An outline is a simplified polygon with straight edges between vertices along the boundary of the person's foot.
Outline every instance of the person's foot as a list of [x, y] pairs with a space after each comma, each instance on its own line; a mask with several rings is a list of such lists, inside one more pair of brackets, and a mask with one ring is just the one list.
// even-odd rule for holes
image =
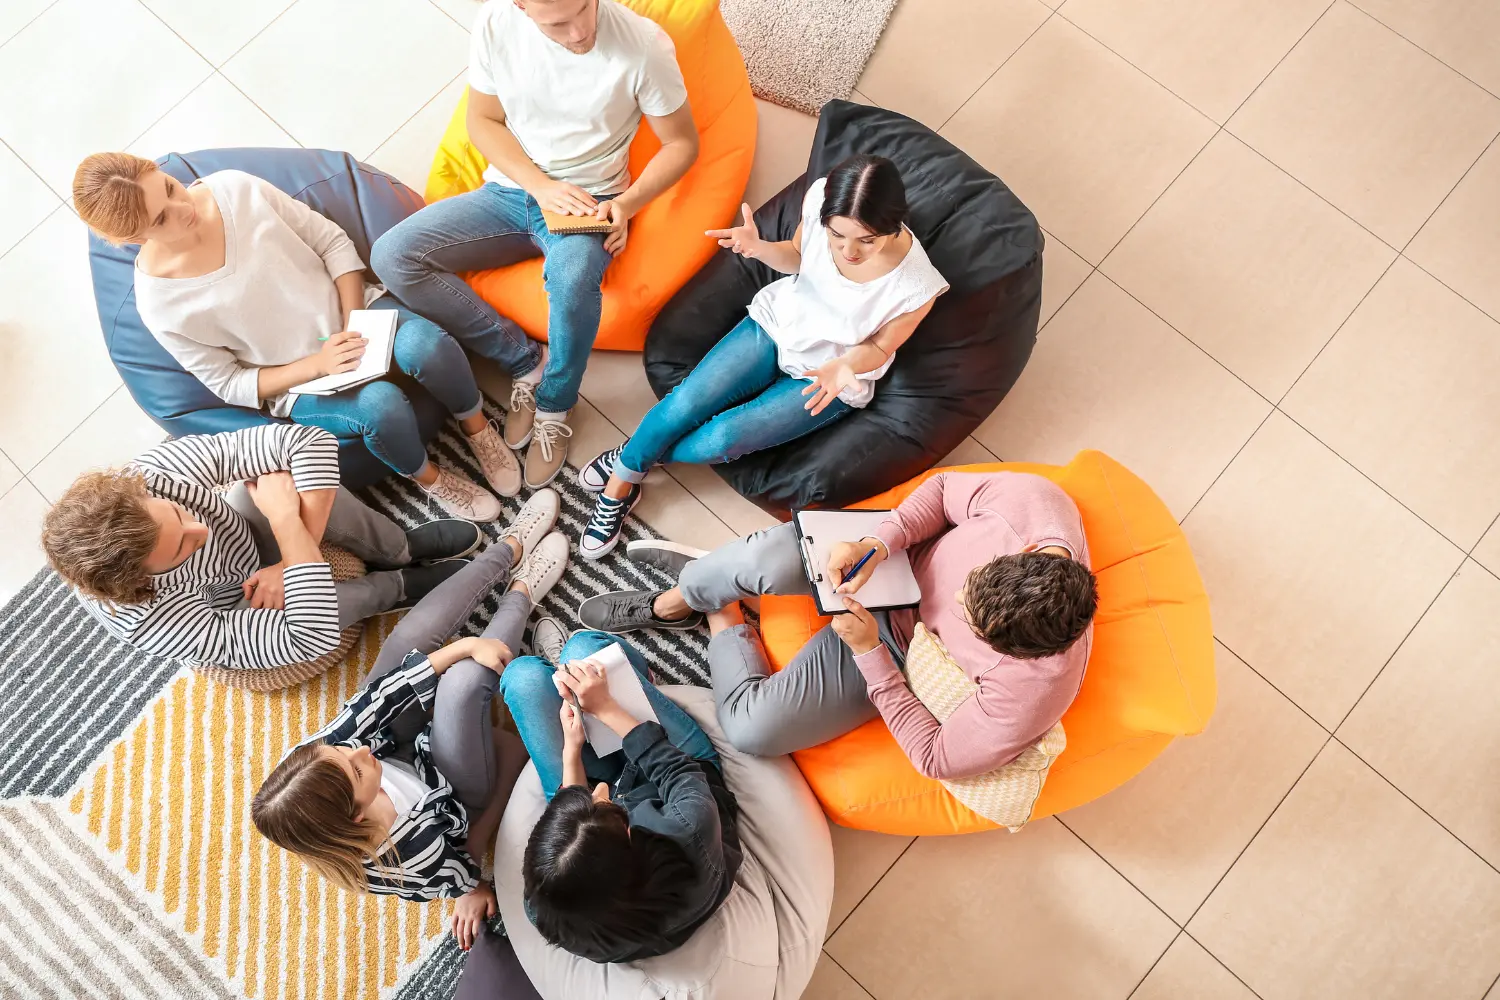
[[503, 510], [498, 499], [466, 478], [445, 468], [439, 467], [437, 480], [431, 485], [417, 484], [450, 515], [476, 522], [488, 522], [497, 519]]
[[563, 466], [567, 452], [567, 440], [572, 434], [572, 429], [564, 420], [536, 419], [525, 461], [524, 481], [526, 486], [534, 489], [548, 484], [555, 478]]
[[560, 511], [560, 496], [555, 490], [547, 488], [535, 492], [522, 506], [510, 523], [502, 530], [501, 537], [514, 537], [521, 543], [522, 555], [515, 563], [516, 571], [545, 536], [552, 531]]
[[580, 486], [588, 492], [597, 493], [603, 492], [613, 472], [619, 457], [623, 450], [623, 445], [604, 451], [579, 470], [577, 477]]
[[665, 591], [619, 591], [590, 597], [580, 604], [576, 615], [585, 629], [621, 634], [645, 628], [686, 630], [698, 627], [704, 620], [703, 614], [691, 611], [682, 619], [666, 619], [656, 615], [653, 609], [654, 601]]
[[532, 438], [536, 407], [535, 394], [536, 384], [518, 378], [512, 381], [512, 388], [507, 410], [503, 438], [505, 444], [512, 449], [518, 451], [528, 445]]
[[503, 497], [512, 497], [519, 493], [522, 481], [522, 470], [514, 451], [505, 446], [496, 423], [492, 419], [476, 434], [466, 436], [471, 451], [474, 455], [490, 487]]
[[483, 532], [472, 522], [457, 518], [440, 518], [422, 524], [406, 532], [411, 563], [423, 563], [449, 558], [460, 558], [470, 555], [478, 549], [484, 538]]
[[445, 581], [463, 569], [469, 563], [468, 559], [450, 558], [419, 566], [410, 566], [400, 570], [403, 587], [403, 596], [390, 610], [394, 611], [410, 609]]
[[512, 582], [524, 584], [533, 604], [538, 604], [549, 591], [562, 578], [567, 566], [570, 546], [566, 535], [559, 531], [553, 531], [542, 538], [512, 575]]
[[561, 659], [562, 650], [569, 637], [569, 632], [558, 619], [550, 616], [543, 616], [538, 619], [533, 627], [532, 646], [533, 652], [554, 666], [558, 665]]
[[626, 517], [640, 498], [642, 491], [640, 484], [630, 484], [627, 494], [624, 498], [615, 498], [602, 494], [597, 497], [595, 509], [591, 519], [580, 537], [579, 544], [580, 555], [587, 560], [598, 560], [612, 551], [619, 541]]
[[629, 561], [662, 570], [675, 580], [687, 564], [707, 554], [707, 550], [661, 539], [637, 539], [626, 544], [626, 556]]

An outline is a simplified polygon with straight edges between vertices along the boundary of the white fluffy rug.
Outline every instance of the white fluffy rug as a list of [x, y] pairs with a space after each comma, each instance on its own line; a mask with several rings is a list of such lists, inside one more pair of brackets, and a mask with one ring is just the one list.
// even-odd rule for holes
[[898, 0], [720, 0], [722, 12], [746, 60], [754, 93], [765, 100], [814, 114], [828, 99], [848, 99], [880, 37]]

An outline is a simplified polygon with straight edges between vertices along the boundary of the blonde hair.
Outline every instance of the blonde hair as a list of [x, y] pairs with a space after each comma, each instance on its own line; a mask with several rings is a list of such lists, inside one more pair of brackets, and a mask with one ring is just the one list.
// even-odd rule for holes
[[385, 874], [401, 867], [388, 830], [372, 818], [357, 819], [353, 785], [344, 769], [328, 755], [319, 752], [326, 744], [315, 742], [297, 748], [275, 767], [255, 795], [251, 804], [251, 821], [266, 839], [297, 856], [324, 877], [350, 891], [363, 892], [370, 888], [364, 862], [369, 859]]
[[144, 566], [159, 541], [160, 528], [145, 505], [150, 496], [142, 476], [126, 469], [87, 473], [77, 479], [43, 518], [42, 546], [52, 567], [67, 583], [86, 595], [105, 602], [126, 605], [146, 603], [154, 594], [151, 575]]
[[95, 153], [84, 159], [75, 172], [72, 189], [75, 207], [80, 217], [95, 233], [116, 245], [135, 238], [150, 225], [140, 180], [159, 168], [153, 161], [123, 152]]

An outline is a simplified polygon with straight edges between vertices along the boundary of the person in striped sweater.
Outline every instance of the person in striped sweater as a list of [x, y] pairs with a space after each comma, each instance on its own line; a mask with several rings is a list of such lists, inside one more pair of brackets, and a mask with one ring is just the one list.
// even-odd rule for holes
[[[373, 615], [411, 605], [461, 569], [484, 535], [466, 519], [439, 519], [406, 531], [340, 487], [336, 438], [327, 431], [310, 425], [272, 423], [233, 432], [180, 438], [155, 447], [122, 469], [86, 473], [73, 483], [44, 519], [42, 543], [50, 563], [107, 631], [136, 648], [193, 664], [245, 669], [278, 667], [313, 659], [334, 649], [344, 628]], [[318, 547], [324, 539], [359, 556], [373, 571], [356, 580], [336, 582]]]

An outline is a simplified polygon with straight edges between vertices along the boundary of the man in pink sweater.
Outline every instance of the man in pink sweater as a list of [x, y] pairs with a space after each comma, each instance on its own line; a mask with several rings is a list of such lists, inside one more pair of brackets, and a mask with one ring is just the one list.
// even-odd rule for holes
[[[707, 612], [714, 632], [708, 655], [720, 720], [733, 744], [745, 751], [769, 756], [820, 744], [880, 715], [918, 771], [934, 778], [958, 778], [983, 773], [1011, 761], [1055, 724], [1078, 693], [1090, 651], [1097, 590], [1077, 507], [1055, 483], [1031, 474], [944, 472], [926, 481], [882, 523], [874, 537], [842, 543], [833, 552], [827, 572], [841, 575], [873, 548], [875, 554], [841, 592], [855, 595], [883, 559], [905, 549], [923, 594], [919, 608], [871, 612], [846, 595], [849, 612], [812, 637], [786, 669], [771, 675], [760, 642], [739, 616], [738, 601], [756, 594], [810, 593], [793, 525], [787, 523], [737, 540], [697, 559], [668, 542], [631, 543], [629, 554], [635, 560], [680, 570], [678, 586], [667, 591], [609, 593], [585, 601], [578, 611], [585, 626], [609, 631], [694, 627]], [[908, 688], [901, 668], [918, 620], [940, 639], [979, 689], [944, 723], [939, 723]]]

